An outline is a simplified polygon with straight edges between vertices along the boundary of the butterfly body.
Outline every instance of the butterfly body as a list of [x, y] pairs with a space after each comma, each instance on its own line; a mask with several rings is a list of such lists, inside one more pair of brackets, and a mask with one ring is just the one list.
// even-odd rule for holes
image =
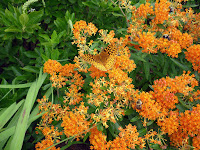
[[117, 54], [117, 47], [116, 49], [115, 45], [109, 45], [99, 54], [94, 55], [90, 54], [84, 54], [82, 57], [83, 59], [93, 65], [97, 68], [102, 71], [106, 71], [110, 69], [114, 66], [115, 62], [116, 52]]

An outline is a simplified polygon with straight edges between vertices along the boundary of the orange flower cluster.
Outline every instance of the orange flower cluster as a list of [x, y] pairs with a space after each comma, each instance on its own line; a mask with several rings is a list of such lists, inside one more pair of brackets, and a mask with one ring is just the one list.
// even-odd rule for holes
[[[52, 127], [44, 127], [42, 131], [42, 132], [45, 137], [45, 139], [40, 142], [38, 142], [35, 146], [36, 150], [44, 150], [44, 149], [49, 147], [56, 143], [58, 143], [60, 140], [59, 141], [60, 137], [58, 136], [62, 135], [62, 132], [58, 132], [57, 129], [54, 129], [54, 126], [50, 126]], [[52, 147], [48, 150], [60, 150], [60, 148], [56, 148], [55, 146]]]
[[169, 7], [171, 3], [166, 0], [156, 0], [155, 7], [155, 18], [151, 21], [155, 24], [163, 24], [165, 20], [168, 20], [169, 16]]
[[95, 127], [90, 130], [91, 134], [89, 138], [91, 145], [94, 145], [89, 147], [91, 148], [89, 149], [93, 150], [91, 149], [98, 150], [108, 150], [107, 142], [106, 139], [106, 135], [105, 135], [96, 128], [98, 127]]
[[80, 137], [83, 138], [85, 133], [89, 132], [89, 127], [91, 123], [91, 121], [87, 121], [87, 119], [85, 115], [87, 113], [87, 109], [89, 109], [83, 105], [85, 104], [83, 102], [77, 110], [75, 108], [73, 111], [69, 111], [64, 114], [62, 118], [63, 121], [61, 125], [64, 129], [64, 133], [67, 137], [71, 137], [74, 136], [78, 141]]
[[197, 106], [192, 108], [192, 110], [187, 110], [183, 113], [180, 113], [180, 116], [176, 117], [178, 118], [179, 124], [178, 130], [169, 136], [171, 141], [171, 144], [177, 147], [179, 146], [183, 146], [185, 140], [189, 139], [189, 135], [191, 137], [193, 137], [193, 145], [191, 146], [195, 147], [196, 150], [200, 148], [199, 142], [200, 126], [200, 106], [198, 103]]
[[137, 18], [139, 16], [140, 17], [147, 18], [147, 15], [153, 15], [154, 14], [153, 7], [154, 6], [150, 6], [151, 4], [147, 2], [146, 4], [141, 4], [140, 6], [136, 11], [137, 15], [138, 13]]
[[119, 136], [114, 139], [115, 140], [106, 142], [106, 136], [102, 134], [103, 133], [99, 131], [95, 128], [91, 130], [90, 142], [93, 146], [89, 147], [92, 149], [97, 150], [116, 150], [124, 150], [135, 149], [136, 145], [139, 145], [141, 149], [145, 147], [145, 143], [143, 138], [139, 137], [138, 138], [139, 134], [137, 131], [136, 126], [132, 126], [131, 124], [127, 125], [125, 129], [124, 129], [120, 127], [119, 130], [120, 131]]
[[[154, 120], [158, 118], [159, 116], [160, 118], [161, 112], [161, 106], [156, 102], [152, 99], [152, 95], [148, 93], [144, 92], [139, 93], [141, 94], [137, 94], [136, 98], [134, 98], [134, 103], [132, 103], [132, 107], [134, 110], [135, 108], [138, 113], [139, 111], [139, 113], [142, 117], [147, 118], [151, 120]], [[140, 99], [142, 103], [141, 105], [141, 109], [137, 109], [136, 104], [137, 100]]]
[[78, 48], [80, 46], [79, 44], [81, 44], [85, 45], [86, 43], [86, 39], [88, 36], [92, 36], [93, 33], [95, 35], [98, 29], [93, 25], [95, 24], [90, 23], [89, 22], [87, 26], [87, 23], [85, 21], [81, 20], [79, 21], [78, 21], [74, 24], [73, 29], [73, 33], [75, 40], [74, 38], [74, 43], [78, 44], [78, 46], [77, 44]]
[[35, 145], [35, 149], [38, 150], [43, 150], [47, 148], [48, 148], [48, 150], [60, 150], [59, 146], [57, 149], [55, 146], [54, 146], [50, 148], [47, 147], [49, 147], [53, 145], [54, 143], [52, 139], [50, 138], [46, 138], [48, 139], [45, 139], [40, 142], [39, 142]]
[[186, 49], [188, 50], [185, 52], [185, 55], [186, 59], [192, 63], [193, 67], [194, 70], [199, 72], [200, 74], [200, 46], [199, 44], [197, 45], [193, 45]]
[[148, 132], [144, 137], [144, 138], [147, 142], [147, 144], [148, 142], [150, 146], [151, 143], [158, 144], [160, 145], [162, 149], [167, 149], [165, 148], [166, 146], [165, 139], [163, 137], [164, 133], [163, 132], [157, 133], [155, 130], [154, 132], [152, 128], [149, 132], [148, 130]]
[[53, 60], [49, 59], [49, 60], [45, 62], [43, 70], [44, 73], [47, 73], [51, 75], [50, 79], [53, 83], [52, 82], [53, 87], [61, 88], [62, 87], [66, 85], [65, 81], [66, 81], [64, 77], [59, 74], [59, 73], [62, 69], [63, 68], [61, 64], [55, 60]]
[[137, 35], [134, 40], [138, 42], [140, 46], [141, 48], [142, 46], [142, 52], [147, 53], [157, 53], [157, 49], [155, 48], [157, 43], [157, 41], [154, 35], [155, 35], [155, 33], [147, 32], [148, 33], [144, 32], [140, 32], [138, 33], [137, 34]]
[[106, 30], [101, 29], [100, 31], [99, 29], [99, 33], [101, 37], [100, 39], [102, 40], [106, 43], [113, 43], [117, 41], [117, 38], [114, 38], [115, 34], [113, 30], [112, 30], [107, 34], [108, 31]]
[[161, 119], [158, 119], [157, 123], [161, 128], [162, 131], [169, 134], [170, 135], [173, 133], [178, 131], [179, 125], [179, 118], [178, 120], [179, 113], [175, 111], [170, 111], [168, 116]]
[[198, 136], [193, 137], [192, 141], [194, 149], [195, 150], [199, 150], [200, 148], [200, 135], [196, 135]]
[[[52, 60], [48, 60], [44, 65], [44, 72], [50, 73], [53, 86], [59, 88], [68, 85], [64, 98], [64, 104], [72, 106], [63, 108], [58, 104], [48, 103], [46, 97], [37, 101], [41, 104], [39, 107], [41, 111], [49, 111], [42, 116], [42, 123], [39, 128], [45, 136], [45, 140], [36, 144], [37, 149], [45, 148], [59, 142], [60, 133], [53, 126], [49, 127], [52, 122], [62, 120], [63, 133], [68, 137], [73, 137], [78, 140], [91, 131], [90, 139], [91, 149], [101, 150], [124, 149], [122, 150], [135, 149], [139, 145], [141, 149], [145, 147], [145, 141], [163, 146], [164, 140], [161, 136], [167, 132], [170, 137], [172, 145], [182, 147], [187, 147], [189, 136], [193, 138], [193, 145], [197, 150], [200, 146], [199, 144], [200, 120], [200, 104], [182, 113], [177, 112], [176, 106], [181, 98], [185, 100], [191, 101], [200, 99], [200, 91], [194, 92], [194, 88], [198, 86], [198, 82], [190, 72], [185, 72], [180, 76], [173, 79], [168, 77], [159, 79], [155, 81], [153, 87], [154, 91], [146, 92], [139, 92], [139, 90], [135, 90], [131, 78], [127, 75], [136, 68], [134, 61], [130, 59], [130, 52], [126, 45], [131, 41], [135, 41], [140, 45], [136, 45], [138, 49], [142, 48], [142, 52], [149, 53], [157, 53], [158, 50], [163, 53], [167, 53], [169, 57], [178, 57], [178, 54], [184, 49], [188, 49], [185, 53], [187, 60], [192, 62], [194, 68], [200, 72], [199, 65], [199, 55], [200, 49], [199, 45], [195, 45], [191, 46], [193, 42], [193, 38], [191, 34], [181, 32], [178, 28], [181, 25], [175, 16], [183, 16], [179, 9], [174, 13], [170, 13], [169, 6], [172, 4], [166, 0], [156, 0], [154, 11], [150, 3], [142, 4], [139, 8], [134, 10], [127, 1], [122, 0], [120, 5], [127, 10], [132, 11], [132, 18], [128, 31], [131, 35], [121, 39], [114, 38], [115, 34], [114, 31], [99, 30], [100, 38], [104, 43], [114, 43], [117, 49], [107, 49], [108, 53], [112, 50], [118, 54], [111, 59], [112, 67], [108, 67], [102, 71], [98, 69], [93, 65], [88, 69], [85, 69], [84, 63], [81, 57], [86, 56], [100, 65], [104, 65], [102, 56], [99, 55], [98, 63], [92, 54], [97, 54], [97, 49], [92, 50], [88, 47], [92, 46], [93, 40], [87, 41], [88, 37], [95, 35], [98, 29], [91, 23], [87, 23], [83, 20], [75, 22], [73, 30], [74, 38], [74, 42], [79, 48], [79, 56], [75, 58], [76, 64], [67, 64], [63, 67], [59, 62]], [[161, 135], [154, 131], [148, 133], [143, 137], [139, 137], [136, 127], [130, 124], [124, 129], [120, 127], [118, 136], [112, 141], [106, 141], [106, 136], [94, 126], [101, 123], [105, 128], [109, 128], [109, 122], [114, 123], [125, 115], [124, 110], [127, 108], [132, 108], [144, 118], [143, 126], [147, 127], [145, 119], [156, 120], [161, 129]], [[90, 79], [91, 92], [88, 95], [80, 92], [84, 83], [83, 77], [78, 72], [86, 73], [89, 71], [94, 80]], [[162, 34], [166, 33], [170, 37], [157, 36], [158, 31]], [[198, 18], [198, 15], [192, 15], [191, 10], [186, 10], [189, 15]], [[185, 22], [189, 20], [185, 16], [182, 21]], [[197, 23], [193, 23], [196, 24], [191, 28], [197, 28]], [[84, 55], [85, 50], [90, 54]], [[81, 102], [86, 95], [85, 102]], [[146, 24], [145, 20], [149, 21], [150, 18], [150, 22]], [[92, 112], [88, 113], [90, 107]], [[157, 135], [157, 139], [153, 138]], [[57, 149], [53, 146], [52, 149]]]
[[165, 53], [169, 54], [167, 55], [173, 58], [176, 57], [174, 58], [178, 58], [178, 54], [182, 52], [181, 49], [180, 45], [175, 41], [171, 40], [169, 41], [168, 39], [160, 38], [161, 39], [157, 41], [157, 49], [160, 49], [160, 52]]
[[116, 60], [115, 67], [117, 68], [121, 68], [119, 69], [124, 70], [128, 72], [129, 72], [133, 71], [136, 67], [136, 65], [133, 60], [130, 60], [128, 56], [122, 55], [117, 57], [116, 56]]
[[97, 78], [97, 79], [101, 77], [106, 77], [107, 76], [105, 71], [102, 71], [98, 69], [92, 65], [92, 66], [87, 70], [91, 72], [90, 75], [92, 78]]
[[41, 112], [45, 112], [45, 111], [47, 112], [43, 114], [42, 117], [41, 126], [44, 126], [52, 123], [53, 120], [59, 121], [61, 118], [63, 110], [59, 104], [53, 104], [50, 102], [48, 102], [48, 100], [45, 95], [42, 99], [38, 99], [37, 101], [39, 104], [39, 109]]
[[[75, 64], [67, 64], [63, 66], [58, 62], [54, 60], [50, 60], [50, 58], [44, 65], [44, 72], [48, 73], [51, 75], [50, 79], [53, 83], [52, 86], [55, 87], [60, 88], [64, 86], [68, 82], [70, 86], [68, 87], [68, 91], [66, 91], [66, 96], [64, 102], [69, 102], [70, 105], [73, 104], [79, 103], [82, 99], [83, 94], [79, 93], [79, 90], [81, 90], [84, 83], [83, 77], [76, 71], [75, 70]], [[50, 67], [54, 64], [59, 67], [59, 69], [52, 67], [52, 68]]]
[[185, 23], [184, 30], [187, 30], [187, 34], [188, 32], [194, 39], [194, 40], [198, 41], [198, 39], [200, 36], [200, 27], [199, 29], [200, 22], [197, 20], [200, 20], [200, 13], [193, 13], [195, 12], [191, 9], [193, 8], [185, 9], [184, 13], [183, 11], [181, 12], [182, 7], [180, 7], [177, 11], [177, 13], [176, 13], [178, 17], [178, 18], [182, 18], [180, 19]]
[[123, 82], [127, 82], [131, 83], [132, 81], [132, 79], [128, 77], [127, 73], [123, 72], [121, 69], [117, 68], [117, 69], [110, 70], [109, 73], [109, 77], [111, 81], [111, 82], [119, 84], [119, 85], [123, 83]]
[[[127, 42], [127, 44], [136, 47], [136, 49], [141, 50], [146, 53], [156, 53], [159, 49], [163, 53], [167, 53], [169, 57], [177, 58], [179, 53], [181, 53], [183, 48], [185, 49], [191, 46], [193, 42], [194, 37], [196, 41], [200, 35], [199, 21], [194, 21], [199, 18], [200, 14], [194, 14], [192, 9], [186, 9], [185, 12], [181, 12], [182, 5], [176, 3], [172, 3], [167, 0], [156, 0], [154, 11], [150, 3], [142, 4], [137, 9], [133, 10], [131, 19], [131, 23], [128, 28], [127, 32], [131, 34], [129, 37], [128, 41], [131, 41], [138, 42], [139, 45], [130, 44], [130, 42]], [[183, 33], [179, 30], [180, 25], [186, 29], [191, 30], [189, 33]], [[166, 39], [161, 37], [165, 34], [169, 37]], [[185, 26], [180, 23], [180, 20], [185, 23]], [[125, 41], [128, 40], [126, 36]], [[171, 10], [174, 13], [170, 13]], [[146, 18], [147, 22], [144, 22]], [[161, 33], [163, 35], [158, 35]]]
[[192, 43], [193, 45], [193, 38], [187, 33], [181, 33], [180, 30], [175, 29], [171, 29], [171, 31], [170, 38], [178, 43], [181, 47], [181, 49], [185, 49], [189, 47], [189, 45], [190, 47]]
[[187, 110], [183, 113], [180, 114], [180, 119], [179, 117], [180, 123], [180, 127], [181, 127], [183, 132], [187, 133], [189, 136], [194, 137], [195, 135], [199, 135], [200, 133], [200, 104], [197, 104], [197, 106], [192, 108], [192, 110]]
[[185, 71], [181, 76], [177, 76], [173, 79], [168, 77], [159, 79], [159, 80], [154, 81], [154, 85], [152, 86], [154, 90], [154, 92], [150, 92], [155, 100], [162, 106], [162, 108], [168, 109], [172, 109], [176, 107], [175, 104], [179, 103], [178, 102], [178, 97], [174, 94], [179, 93], [183, 94], [183, 96], [187, 96], [193, 91], [195, 86], [198, 86], [198, 82], [194, 77], [194, 75], [189, 76], [190, 72], [189, 71], [186, 75]]
[[48, 61], [44, 63], [44, 65], [43, 72], [46, 73], [51, 74], [49, 75], [54, 75], [58, 73], [62, 70], [62, 65], [58, 62], [55, 60], [53, 60], [49, 59]]

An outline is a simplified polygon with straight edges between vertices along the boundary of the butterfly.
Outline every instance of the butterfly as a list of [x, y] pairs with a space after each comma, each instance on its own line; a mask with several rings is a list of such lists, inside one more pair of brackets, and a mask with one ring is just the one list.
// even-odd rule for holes
[[99, 54], [94, 55], [90, 54], [85, 54], [82, 56], [83, 60], [84, 60], [93, 65], [97, 68], [102, 71], [106, 71], [112, 68], [113, 68], [113, 67], [115, 63], [116, 58], [117, 50], [116, 46], [114, 44], [110, 44], [112, 45], [109, 45]]

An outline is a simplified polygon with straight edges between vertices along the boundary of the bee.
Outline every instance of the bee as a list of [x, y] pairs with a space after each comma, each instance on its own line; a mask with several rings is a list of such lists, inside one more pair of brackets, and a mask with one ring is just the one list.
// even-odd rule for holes
[[170, 8], [169, 13], [175, 12], [174, 11], [174, 7], [170, 6], [169, 5], [169, 10]]
[[170, 40], [170, 38], [168, 34], [164, 34], [163, 37], [164, 38]]
[[136, 109], [142, 109], [142, 103], [141, 99], [138, 99], [136, 103]]

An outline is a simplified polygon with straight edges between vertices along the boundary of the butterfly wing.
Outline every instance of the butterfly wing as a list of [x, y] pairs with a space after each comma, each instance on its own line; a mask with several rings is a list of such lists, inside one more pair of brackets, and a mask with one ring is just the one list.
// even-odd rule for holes
[[114, 64], [115, 64], [117, 49], [115, 46], [116, 45], [109, 45], [100, 53], [100, 57], [103, 64], [108, 71], [110, 69], [113, 68]]
[[104, 65], [106, 69], [107, 67], [107, 71], [108, 70], [114, 67], [115, 62], [116, 58], [116, 56], [112, 56], [108, 57], [105, 64]]
[[[115, 45], [113, 44], [109, 45], [100, 53], [104, 53], [105, 53], [109, 55], [110, 56], [116, 56], [117, 52], [117, 49]], [[100, 55], [101, 55], [102, 54], [100, 54]]]
[[100, 56], [99, 54], [95, 55], [90, 54], [86, 54], [82, 56], [83, 59], [89, 63], [93, 65], [100, 70], [104, 71], [108, 71], [107, 70], [101, 61]]
[[86, 54], [82, 56], [83, 59], [89, 63], [93, 65], [100, 70], [105, 71], [109, 70], [110, 69], [114, 66], [115, 62], [116, 52], [117, 54], [117, 48], [112, 44], [113, 45], [108, 45], [101, 53], [96, 55]]

